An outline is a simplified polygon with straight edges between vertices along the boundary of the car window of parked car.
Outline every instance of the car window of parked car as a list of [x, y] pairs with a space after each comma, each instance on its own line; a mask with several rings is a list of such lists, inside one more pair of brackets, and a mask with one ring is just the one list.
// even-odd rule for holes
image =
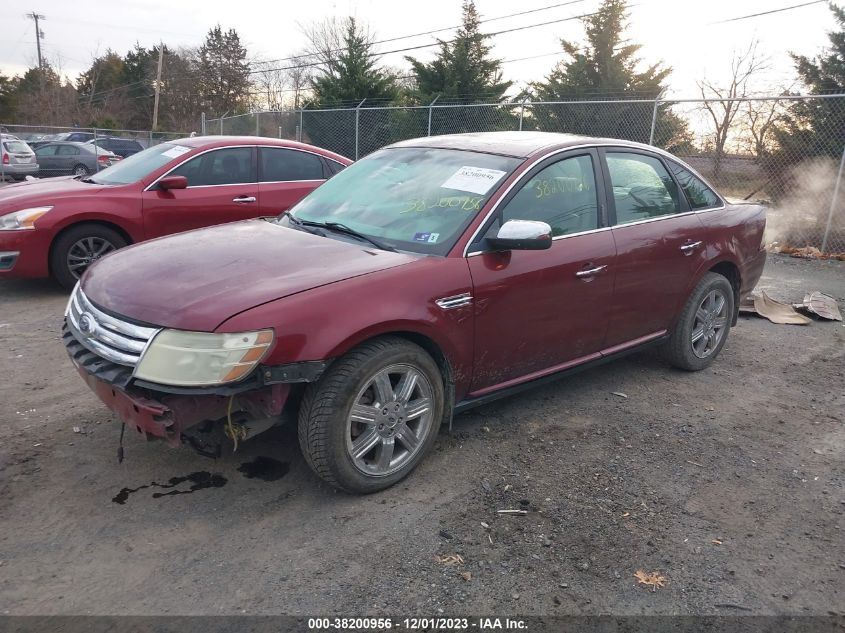
[[209, 151], [190, 160], [170, 172], [170, 176], [185, 176], [188, 181], [188, 187], [233, 184], [256, 183], [257, 179], [253, 161], [253, 147], [236, 147]]
[[120, 185], [136, 182], [185, 153], [189, 152], [190, 148], [172, 143], [163, 143], [132, 155], [90, 177], [87, 181], [97, 184]]
[[721, 206], [721, 201], [714, 191], [707, 186], [701, 179], [697, 177], [688, 170], [673, 162], [669, 161], [670, 167], [676, 178], [689, 203], [691, 209], [703, 209]]
[[58, 148], [58, 145], [43, 145], [45, 146], [38, 147], [35, 151], [36, 156], [42, 157], [53, 156], [55, 155]]
[[11, 153], [21, 153], [30, 154], [32, 151], [27, 144], [21, 141], [17, 140], [10, 140], [2, 142], [5, 150]]
[[[348, 167], [315, 190], [289, 211], [297, 220], [316, 222], [338, 222], [396, 248], [426, 254], [445, 255], [476, 216], [490, 197], [520, 163], [519, 159], [490, 154], [436, 148], [396, 148], [377, 151]], [[289, 222], [285, 214], [279, 218], [279, 223], [285, 225]]]
[[79, 155], [80, 151], [78, 147], [74, 146], [66, 145], [58, 146], [57, 155], [62, 156]]
[[674, 181], [662, 163], [658, 158], [643, 154], [620, 152], [608, 152], [606, 156], [616, 213], [616, 221], [617, 225], [678, 213], [680, 209], [679, 195]]
[[326, 159], [326, 163], [328, 166], [330, 175], [335, 175], [347, 167], [339, 162], [330, 159]]
[[517, 219], [541, 221], [550, 224], [554, 236], [586, 231], [598, 228], [598, 209], [595, 174], [591, 157], [588, 154], [561, 160], [546, 167], [540, 171], [527, 182], [505, 206], [502, 211], [502, 221]]
[[320, 180], [324, 179], [322, 164], [319, 156], [310, 153], [289, 149], [260, 147], [259, 151], [260, 157], [260, 181], [265, 182], [275, 182], [309, 180]]

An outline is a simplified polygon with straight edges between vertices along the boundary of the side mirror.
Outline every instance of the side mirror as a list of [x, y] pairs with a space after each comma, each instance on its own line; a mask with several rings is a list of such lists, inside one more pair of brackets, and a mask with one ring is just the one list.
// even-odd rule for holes
[[186, 189], [188, 185], [187, 177], [183, 176], [167, 176], [158, 181], [158, 187], [162, 190], [166, 191], [180, 189]]
[[552, 229], [546, 222], [523, 220], [509, 220], [502, 225], [496, 236], [487, 238], [487, 242], [496, 250], [502, 251], [509, 250], [542, 250], [550, 248], [552, 241]]

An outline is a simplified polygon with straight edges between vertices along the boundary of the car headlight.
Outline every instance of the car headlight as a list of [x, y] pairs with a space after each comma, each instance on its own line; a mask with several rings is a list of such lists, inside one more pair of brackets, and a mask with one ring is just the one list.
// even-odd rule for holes
[[0, 215], [0, 230], [17, 230], [34, 229], [34, 222], [53, 208], [52, 206], [44, 206], [21, 210], [14, 212]]
[[164, 329], [155, 336], [143, 354], [134, 374], [136, 378], [165, 385], [182, 386], [210, 386], [234, 382], [246, 376], [262, 359], [273, 343], [274, 335], [272, 330], [237, 333], [206, 333]]

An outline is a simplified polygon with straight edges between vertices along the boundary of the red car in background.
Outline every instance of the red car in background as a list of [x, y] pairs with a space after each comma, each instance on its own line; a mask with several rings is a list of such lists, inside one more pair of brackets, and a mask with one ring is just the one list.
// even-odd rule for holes
[[87, 177], [67, 177], [23, 182], [0, 189], [0, 278], [35, 278], [51, 276], [70, 289], [90, 264], [111, 251], [136, 242], [193, 229], [261, 216], [275, 216], [285, 211], [325, 181], [352, 162], [344, 157], [307, 144], [261, 137], [193, 137], [160, 144], [136, 154], [111, 167]]

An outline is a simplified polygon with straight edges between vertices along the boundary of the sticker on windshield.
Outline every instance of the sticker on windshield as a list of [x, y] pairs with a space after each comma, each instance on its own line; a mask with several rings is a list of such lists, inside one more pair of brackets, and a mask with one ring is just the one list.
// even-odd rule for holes
[[506, 173], [505, 171], [469, 166], [462, 166], [459, 170], [452, 175], [448, 180], [441, 185], [441, 188], [453, 189], [475, 193], [481, 195], [486, 194]]
[[190, 148], [185, 147], [177, 145], [162, 153], [162, 155], [171, 158], [176, 158], [190, 151]]
[[436, 243], [439, 238], [439, 233], [425, 232], [419, 232], [414, 235], [414, 241], [428, 243]]

